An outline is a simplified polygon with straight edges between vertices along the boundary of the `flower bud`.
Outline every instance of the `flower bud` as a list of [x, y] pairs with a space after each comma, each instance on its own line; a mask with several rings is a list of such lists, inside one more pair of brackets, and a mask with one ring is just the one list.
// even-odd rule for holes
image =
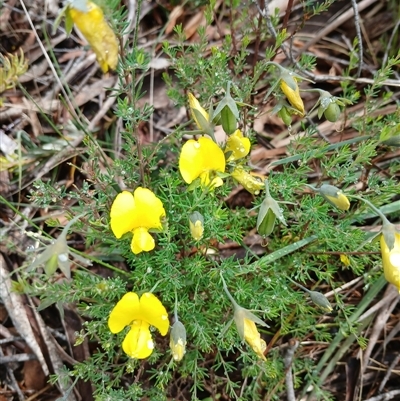
[[325, 109], [323, 113], [326, 119], [331, 122], [336, 122], [339, 118], [341, 111], [339, 105], [335, 102], [331, 102], [327, 108]]
[[303, 101], [302, 101], [296, 79], [292, 77], [288, 74], [282, 74], [281, 77], [280, 86], [282, 91], [286, 96], [290, 104], [298, 111], [301, 116], [304, 116], [305, 112]]
[[186, 330], [183, 324], [177, 319], [171, 328], [170, 339], [170, 346], [173, 358], [177, 362], [181, 361], [186, 351]]
[[333, 205], [339, 209], [345, 211], [349, 209], [350, 205], [348, 198], [344, 195], [342, 191], [336, 187], [331, 185], [329, 185], [325, 184], [321, 186], [319, 190], [317, 190], [324, 198], [326, 200]]
[[290, 126], [292, 122], [292, 117], [291, 115], [285, 106], [283, 106], [279, 111], [277, 114], [287, 126]]
[[197, 241], [198, 241], [202, 238], [204, 230], [204, 219], [202, 215], [198, 212], [196, 211], [189, 216], [189, 221], [190, 231], [193, 238]]
[[400, 232], [398, 232], [393, 224], [387, 223], [383, 223], [382, 233], [380, 239], [381, 248], [382, 260], [383, 267], [386, 280], [396, 286], [400, 293]]
[[230, 135], [234, 133], [237, 127], [237, 121], [235, 115], [232, 113], [231, 109], [227, 106], [226, 106], [222, 109], [221, 114], [221, 122], [223, 129], [227, 135]]
[[189, 101], [189, 105], [192, 116], [198, 128], [212, 137], [214, 132], [212, 124], [210, 123], [210, 119], [209, 115], [205, 109], [201, 106], [199, 102], [193, 94], [189, 92], [188, 95]]
[[237, 128], [237, 123], [239, 119], [239, 113], [237, 105], [235, 101], [230, 94], [230, 82], [228, 82], [227, 87], [224, 98], [220, 102], [215, 110], [214, 115], [216, 116], [220, 115], [220, 122], [226, 134], [230, 135], [234, 133]]
[[268, 184], [266, 179], [265, 183], [266, 189], [266, 196], [261, 205], [257, 220], [257, 230], [260, 235], [264, 237], [269, 236], [272, 232], [274, 228], [277, 217], [285, 226], [287, 225], [281, 210], [277, 201], [272, 198], [269, 193]]
[[323, 310], [327, 312], [331, 312], [333, 309], [329, 301], [326, 297], [326, 296], [319, 292], [315, 291], [309, 291], [309, 295], [313, 303], [320, 307]]

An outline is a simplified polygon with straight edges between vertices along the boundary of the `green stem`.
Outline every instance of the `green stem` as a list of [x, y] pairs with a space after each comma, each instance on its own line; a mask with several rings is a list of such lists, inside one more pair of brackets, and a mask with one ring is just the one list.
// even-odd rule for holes
[[300, 284], [296, 282], [289, 277], [287, 277], [289, 280], [290, 281], [301, 289], [309, 294], [311, 293], [311, 291]]
[[367, 204], [374, 212], [378, 214], [378, 216], [382, 219], [383, 223], [383, 225], [389, 225], [391, 224], [385, 215], [374, 205], [369, 201], [363, 198], [356, 195], [347, 195], [347, 197], [357, 199]]
[[228, 289], [225, 281], [223, 277], [222, 272], [220, 272], [220, 276], [222, 280], [223, 284], [223, 288], [228, 297], [232, 303], [234, 307], [235, 308], [239, 307], [239, 306], [230, 293]]

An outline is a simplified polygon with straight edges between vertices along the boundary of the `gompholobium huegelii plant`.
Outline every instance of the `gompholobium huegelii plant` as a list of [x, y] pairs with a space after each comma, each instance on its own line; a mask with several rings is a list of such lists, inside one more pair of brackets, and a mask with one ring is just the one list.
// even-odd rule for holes
[[[46, 292], [41, 294], [44, 304], [78, 302], [80, 312], [87, 319], [77, 337], [77, 343], [88, 339], [96, 350], [88, 360], [70, 367], [71, 376], [92, 382], [97, 400], [158, 399], [174, 398], [175, 385], [186, 381], [192, 399], [205, 399], [205, 387], [232, 399], [261, 399], [269, 391], [272, 399], [283, 398], [286, 372], [278, 344], [291, 336], [299, 339], [314, 337], [323, 344], [332, 341], [332, 326], [320, 324], [321, 313], [335, 314], [335, 330], [347, 329], [347, 311], [318, 291], [307, 290], [321, 283], [333, 289], [343, 284], [335, 281], [341, 262], [360, 245], [364, 237], [351, 224], [352, 209], [347, 191], [365, 160], [343, 168], [352, 177], [345, 176], [334, 157], [346, 158], [340, 152], [320, 151], [322, 185], [309, 185], [313, 192], [303, 191], [313, 156], [309, 148], [318, 152], [319, 146], [310, 130], [287, 147], [288, 156], [271, 168], [256, 172], [249, 160], [251, 152], [257, 145], [253, 126], [256, 110], [250, 102], [257, 89], [257, 80], [249, 80], [242, 60], [243, 71], [231, 75], [230, 62], [238, 68], [240, 55], [232, 56], [227, 53], [227, 45], [212, 49], [209, 58], [199, 59], [199, 54], [207, 49], [205, 32], [199, 31], [201, 46], [170, 47], [171, 60], [179, 66], [180, 88], [174, 100], [182, 106], [184, 97], [191, 118], [189, 132], [180, 127], [155, 144], [145, 143], [138, 127], [149, 120], [153, 108], [137, 105], [142, 93], [139, 77], [149, 69], [145, 51], [132, 42], [122, 48], [109, 17], [98, 3], [70, 0], [65, 11], [68, 33], [75, 25], [89, 43], [103, 72], [116, 73], [122, 84], [116, 95], [115, 114], [121, 121], [122, 152], [114, 159], [114, 149], [105, 150], [111, 161], [106, 171], [99, 168], [99, 149], [89, 140], [87, 145], [88, 159], [94, 163], [96, 173], [82, 190], [68, 195], [76, 201], [77, 215], [52, 244], [33, 263], [33, 267], [45, 266]], [[270, 108], [289, 126], [294, 119], [303, 119], [316, 109], [319, 117], [335, 123], [349, 101], [314, 88], [320, 97], [309, 111], [302, 98], [303, 86], [309, 82], [301, 75], [270, 60], [254, 66], [260, 77], [267, 75], [268, 97], [275, 104]], [[381, 250], [385, 278], [400, 290], [400, 234], [384, 215], [378, 213], [382, 217]], [[93, 262], [103, 267], [101, 274], [75, 267], [68, 258], [76, 253], [67, 245], [66, 233], [84, 211], [88, 249], [93, 249]], [[294, 361], [293, 369], [297, 379], [313, 372], [316, 362], [300, 353], [301, 362]], [[232, 190], [239, 188], [247, 201], [247, 206], [229, 206]], [[223, 252], [226, 245], [243, 251], [242, 256]], [[360, 275], [364, 268], [348, 262], [347, 267]], [[261, 252], [252, 242], [253, 237], [264, 245]], [[236, 330], [227, 330], [232, 313]], [[57, 266], [64, 275], [65, 281], [56, 279]], [[226, 307], [227, 297], [234, 310]], [[246, 43], [243, 39], [243, 51], [246, 55]], [[271, 68], [277, 75], [266, 74]]]

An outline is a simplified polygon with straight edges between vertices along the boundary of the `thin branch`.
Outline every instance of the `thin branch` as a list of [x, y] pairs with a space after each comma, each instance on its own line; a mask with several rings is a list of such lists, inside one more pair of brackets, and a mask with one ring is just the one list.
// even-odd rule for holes
[[287, 401], [296, 401], [296, 399], [293, 384], [292, 365], [295, 352], [299, 345], [299, 340], [291, 339], [286, 350], [284, 357], [284, 364], [286, 371], [285, 379], [287, 396]]
[[360, 20], [359, 16], [358, 7], [356, 0], [351, 0], [352, 5], [354, 14], [354, 21], [357, 35], [358, 43], [358, 52], [359, 56], [357, 74], [356, 73], [357, 78], [360, 76], [363, 64], [363, 45], [361, 32], [360, 25]]

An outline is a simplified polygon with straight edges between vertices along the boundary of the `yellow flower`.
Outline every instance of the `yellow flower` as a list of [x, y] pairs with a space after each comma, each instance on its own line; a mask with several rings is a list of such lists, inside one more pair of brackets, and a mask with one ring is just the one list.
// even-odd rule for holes
[[137, 294], [133, 292], [127, 292], [115, 306], [111, 312], [108, 321], [108, 327], [112, 333], [118, 333], [127, 326], [131, 327], [122, 344], [122, 348], [127, 355], [132, 358], [143, 359], [151, 355], [154, 347], [154, 344], [150, 330], [150, 325], [156, 327], [163, 336], [167, 334], [169, 327], [169, 323], [167, 311], [158, 298], [151, 293], [145, 293], [139, 298]]
[[341, 190], [334, 186], [325, 184], [320, 187], [319, 192], [328, 202], [335, 206], [339, 209], [345, 211], [349, 209], [350, 205], [350, 203], [348, 199], [343, 193]]
[[86, 12], [74, 7], [71, 3], [66, 11], [76, 26], [81, 32], [88, 42], [93, 50], [103, 72], [107, 72], [109, 68], [114, 69], [116, 68], [118, 60], [118, 41], [114, 32], [108, 24], [105, 19], [102, 9], [94, 3], [88, 0], [86, 4], [87, 9]]
[[236, 304], [234, 314], [234, 319], [239, 335], [241, 339], [246, 341], [254, 351], [261, 359], [266, 360], [264, 353], [266, 349], [266, 345], [265, 341], [261, 338], [260, 334], [257, 329], [255, 322], [261, 325], [268, 327], [262, 320], [257, 317], [252, 313], [246, 309]]
[[209, 115], [206, 110], [202, 107], [197, 99], [193, 94], [189, 92], [188, 94], [190, 111], [191, 111], [192, 117], [199, 129], [206, 133], [210, 133], [210, 129], [212, 132], [212, 126], [209, 120]]
[[383, 267], [386, 280], [396, 286], [400, 293], [400, 232], [398, 232], [393, 224], [387, 225], [389, 224], [384, 225], [380, 240]]
[[178, 320], [176, 320], [171, 329], [170, 338], [170, 346], [173, 358], [176, 362], [181, 361], [186, 351], [186, 330], [183, 324]]
[[347, 267], [351, 265], [350, 259], [349, 259], [347, 255], [344, 254], [340, 254], [340, 260], [344, 265], [345, 266]]
[[237, 166], [232, 173], [232, 177], [236, 180], [248, 191], [253, 194], [258, 195], [260, 192], [264, 187], [264, 183], [263, 183], [251, 174], [245, 171], [243, 167], [241, 166]]
[[257, 329], [255, 323], [259, 324], [265, 327], [269, 327], [268, 325], [255, 315], [253, 313], [237, 304], [237, 303], [230, 293], [227, 287], [224, 279], [221, 272], [220, 273], [223, 285], [223, 289], [232, 303], [234, 310], [234, 319], [239, 335], [241, 339], [246, 341], [254, 351], [261, 359], [266, 360], [264, 353], [266, 349], [266, 345], [265, 341], [261, 338], [260, 334]]
[[233, 134], [229, 136], [226, 144], [225, 153], [228, 157], [227, 160], [228, 162], [240, 159], [248, 155], [251, 146], [249, 138], [243, 136], [241, 130], [237, 129]]
[[197, 241], [198, 241], [202, 238], [204, 231], [204, 219], [202, 215], [198, 212], [196, 211], [190, 215], [189, 218], [189, 225], [191, 234], [193, 238]]
[[280, 83], [281, 90], [286, 96], [291, 105], [299, 112], [302, 117], [305, 113], [304, 105], [302, 100], [300, 96], [299, 88], [297, 82], [295, 78], [290, 77], [290, 79], [284, 75], [282, 75]]
[[191, 184], [195, 179], [200, 178], [201, 186], [214, 188], [223, 185], [221, 177], [215, 176], [215, 172], [224, 172], [225, 168], [225, 160], [224, 153], [214, 141], [207, 137], [201, 137], [197, 140], [190, 139], [183, 145], [179, 160], [179, 170], [185, 182]]
[[133, 232], [131, 247], [133, 253], [137, 254], [143, 251], [149, 251], [155, 248], [155, 243], [153, 238], [148, 231], [150, 229], [162, 229], [162, 224], [161, 219], [166, 215], [161, 201], [153, 192], [145, 188], [139, 187], [133, 192], [124, 191], [117, 195], [111, 207], [110, 216], [111, 220], [110, 225], [115, 236], [119, 239], [126, 233]]

